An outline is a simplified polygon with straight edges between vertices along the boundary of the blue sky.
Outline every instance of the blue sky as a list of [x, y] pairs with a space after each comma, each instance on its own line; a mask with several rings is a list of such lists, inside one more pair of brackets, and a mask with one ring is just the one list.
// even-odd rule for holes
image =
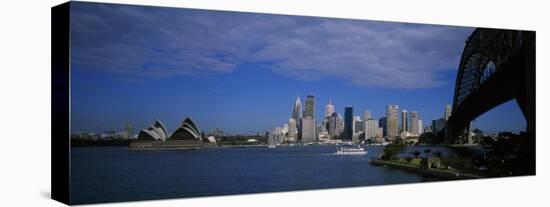
[[[352, 20], [229, 12], [73, 2], [71, 14], [72, 72], [72, 132], [120, 130], [128, 123], [132, 123], [137, 129], [146, 128], [157, 119], [163, 121], [172, 132], [186, 116], [192, 116], [205, 132], [218, 127], [229, 133], [256, 133], [284, 124], [289, 118], [293, 101], [299, 93], [303, 101], [306, 94], [316, 94], [316, 114], [319, 120], [330, 97], [341, 114], [345, 106], [354, 105], [356, 115], [361, 115], [365, 109], [371, 110], [375, 118], [383, 116], [386, 104], [397, 104], [402, 109], [419, 111], [425, 124], [443, 115], [445, 105], [452, 103], [457, 68], [466, 37], [472, 32], [474, 28]], [[525, 122], [515, 102], [509, 102], [479, 117], [473, 125], [489, 132], [506, 130], [517, 131], [525, 129]]]

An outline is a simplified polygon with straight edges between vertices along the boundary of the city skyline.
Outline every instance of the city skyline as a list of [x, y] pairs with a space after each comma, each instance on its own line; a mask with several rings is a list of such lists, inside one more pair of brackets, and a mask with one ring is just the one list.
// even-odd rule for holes
[[[397, 124], [397, 128], [398, 132], [401, 132], [402, 122], [401, 112], [403, 111], [412, 110], [407, 108], [403, 108], [401, 104], [386, 104], [383, 109], [361, 108], [354, 108], [360, 112], [365, 110], [369, 111], [370, 118], [376, 120], [377, 123], [381, 118], [386, 118], [386, 112], [388, 105], [397, 105], [399, 108], [399, 112]], [[287, 104], [290, 105], [289, 115], [286, 120], [272, 126], [266, 126], [265, 129], [256, 131], [252, 130], [244, 132], [233, 132], [218, 126], [206, 127], [208, 128], [204, 132], [208, 133], [212, 130], [217, 129], [222, 129], [227, 134], [252, 134], [263, 133], [271, 130], [275, 127], [288, 123], [288, 119], [292, 118], [293, 108], [293, 104]], [[508, 102], [498, 107], [497, 107], [495, 111], [491, 111], [477, 119], [481, 119], [485, 122], [492, 120], [496, 117], [498, 117], [502, 114], [508, 114], [502, 111], [510, 108], [514, 108], [515, 103], [511, 102]], [[325, 117], [325, 110], [320, 110], [325, 108], [327, 106], [320, 103], [314, 105], [315, 117], [315, 122], [320, 123]], [[124, 129], [127, 124], [135, 124], [130, 121], [128, 122], [122, 122], [123, 125], [103, 130], [90, 130], [74, 131], [77, 132], [98, 132], [119, 131]], [[437, 109], [429, 111], [435, 111], [435, 116], [432, 118], [422, 118], [421, 120], [431, 123], [432, 120], [437, 120], [446, 117], [446, 106], [442, 105], [440, 108], [441, 114], [438, 118], [437, 113]], [[332, 96], [326, 104], [330, 103], [334, 107], [333, 112], [343, 116], [345, 115], [345, 108], [352, 105], [345, 105], [338, 108], [336, 104], [333, 103]], [[486, 123], [479, 124], [477, 120], [474, 123], [474, 127], [486, 130], [488, 129], [483, 127], [491, 124]], [[301, 119], [305, 110], [301, 104], [302, 108], [299, 108], [299, 119]], [[520, 127], [516, 130], [509, 130], [507, 131], [517, 132], [522, 131], [525, 129]], [[507, 130], [496, 130], [492, 131], [489, 129], [488, 133], [495, 133]], [[178, 126], [181, 120], [174, 123], [169, 123], [168, 126], [174, 125]], [[299, 98], [304, 99], [308, 95]], [[424, 125], [424, 127], [432, 126], [431, 125]], [[423, 113], [422, 117], [427, 117]], [[152, 119], [155, 120], [164, 120], [162, 119]], [[146, 128], [147, 124], [145, 126], [140, 128]], [[372, 111], [376, 111], [373, 115]], [[410, 116], [408, 112], [406, 116]], [[501, 114], [499, 114], [495, 112], [500, 112]], [[318, 100], [314, 101], [318, 103]], [[182, 117], [183, 120], [186, 117]], [[206, 122], [205, 125], [209, 125]], [[415, 110], [421, 112], [419, 110]]]
[[[288, 122], [296, 94], [300, 94], [303, 110], [307, 94], [315, 93], [314, 117], [318, 123], [324, 115], [326, 105], [331, 99], [336, 113], [343, 114], [345, 105], [353, 105], [357, 114], [370, 109], [373, 119], [384, 117], [386, 105], [392, 104], [399, 105], [399, 109], [419, 111], [425, 124], [444, 116], [445, 106], [452, 103], [459, 58], [466, 38], [474, 28], [321, 18], [210, 11], [185, 9], [149, 8], [148, 12], [137, 12], [144, 8], [129, 6], [105, 5], [100, 6], [75, 2], [72, 17], [80, 23], [71, 26], [75, 38], [72, 40], [72, 109], [71, 126], [73, 132], [95, 132], [121, 130], [130, 122], [138, 129], [147, 127], [153, 120], [162, 120], [170, 130], [176, 128], [187, 115], [199, 122], [205, 132], [217, 127], [231, 134], [261, 133]], [[525, 121], [516, 103], [508, 102], [479, 117], [473, 126], [488, 132], [525, 130]], [[137, 19], [148, 19], [139, 27], [127, 27]], [[185, 24], [204, 29], [202, 33], [186, 29]], [[248, 25], [247, 29], [234, 25]]]

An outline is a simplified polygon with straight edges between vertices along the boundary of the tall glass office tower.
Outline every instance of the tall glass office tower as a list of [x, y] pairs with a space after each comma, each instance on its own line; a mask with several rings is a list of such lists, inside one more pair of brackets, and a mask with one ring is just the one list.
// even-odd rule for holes
[[315, 118], [314, 114], [315, 102], [315, 95], [313, 94], [311, 94], [307, 96], [305, 103], [305, 109], [303, 113], [303, 118], [305, 118], [310, 117], [314, 119]]
[[299, 96], [297, 96], [294, 104], [293, 107], [292, 111], [291, 116], [295, 121], [299, 121], [301, 118], [301, 110], [302, 110], [301, 106], [301, 102]]
[[389, 105], [387, 106], [386, 115], [387, 122], [386, 125], [386, 132], [388, 137], [392, 139], [398, 136], [399, 136], [398, 127], [398, 109], [399, 109], [398, 105]]
[[353, 108], [352, 106], [347, 106], [349, 107], [345, 107], [344, 124], [344, 135], [343, 140], [352, 140], [353, 138], [354, 129], [353, 122], [354, 121]]

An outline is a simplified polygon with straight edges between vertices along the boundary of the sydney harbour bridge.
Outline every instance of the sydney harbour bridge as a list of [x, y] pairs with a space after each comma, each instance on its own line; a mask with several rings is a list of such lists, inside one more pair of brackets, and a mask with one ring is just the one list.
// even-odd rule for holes
[[534, 137], [535, 129], [535, 31], [525, 31], [477, 28], [467, 40], [462, 55], [458, 70], [452, 108], [452, 114], [447, 121], [445, 129], [445, 143], [450, 144], [466, 144], [471, 143], [470, 126], [471, 121], [488, 111], [507, 101], [516, 100], [527, 122], [526, 133]]

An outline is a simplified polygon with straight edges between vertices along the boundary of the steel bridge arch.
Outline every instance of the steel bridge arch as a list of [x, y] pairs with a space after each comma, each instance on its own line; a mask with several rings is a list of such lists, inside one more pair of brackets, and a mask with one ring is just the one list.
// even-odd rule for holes
[[456, 79], [451, 118], [447, 121], [445, 133], [447, 143], [453, 144], [465, 142], [462, 136], [469, 127], [471, 121], [487, 111], [511, 99], [516, 99], [527, 121], [527, 132], [534, 132], [535, 62], [535, 32], [527, 31], [478, 28], [467, 38], [461, 58]]

